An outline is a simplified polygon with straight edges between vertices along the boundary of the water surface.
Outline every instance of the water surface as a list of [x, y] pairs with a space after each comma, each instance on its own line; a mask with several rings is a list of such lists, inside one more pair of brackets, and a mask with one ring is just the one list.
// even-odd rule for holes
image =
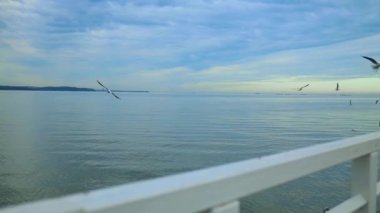
[[[99, 92], [66, 92], [0, 91], [0, 207], [43, 198], [48, 198], [187, 171], [208, 167], [285, 151], [371, 132], [379, 130], [380, 105], [375, 105], [376, 97], [364, 96], [312, 95], [217, 94], [118, 93], [122, 99], [118, 100], [105, 93]], [[350, 177], [350, 164], [346, 163], [275, 188], [243, 199], [242, 208], [244, 212], [321, 212], [322, 208], [336, 205], [349, 196]], [[348, 105], [351, 98], [353, 105]]]

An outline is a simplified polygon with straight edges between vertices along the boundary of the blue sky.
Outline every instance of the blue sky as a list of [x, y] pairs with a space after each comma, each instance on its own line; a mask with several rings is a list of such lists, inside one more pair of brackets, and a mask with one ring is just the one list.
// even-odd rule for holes
[[363, 0], [331, 1], [325, 0], [295, 1], [202, 0], [184, 1], [172, 0], [134, 1], [68, 0], [64, 1], [46, 0], [1, 0], [0, 8], [0, 85], [65, 85], [97, 88], [96, 79], [103, 81], [108, 87], [120, 89], [162, 91], [277, 92], [291, 92], [297, 87], [310, 83], [309, 92], [334, 92], [336, 82], [340, 83], [342, 91], [350, 92], [373, 92], [380, 93], [380, 71], [377, 73], [372, 70], [369, 62], [361, 58], [361, 54], [380, 59], [380, 0]]

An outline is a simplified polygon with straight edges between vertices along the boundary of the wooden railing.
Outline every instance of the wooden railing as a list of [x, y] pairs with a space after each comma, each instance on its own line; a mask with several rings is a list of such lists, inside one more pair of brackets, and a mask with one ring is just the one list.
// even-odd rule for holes
[[253, 194], [347, 161], [352, 161], [352, 197], [326, 212], [332, 213], [337, 212], [369, 212], [374, 213], [376, 209], [376, 197], [380, 191], [380, 185], [377, 181], [377, 152], [380, 148], [380, 132], [369, 134], [345, 139], [304, 148], [259, 158], [232, 163], [210, 168], [144, 181], [128, 184], [62, 197], [8, 207], [0, 210], [1, 213], [29, 212], [156, 212], [168, 213], [173, 212], [199, 212], [228, 213], [239, 212], [239, 199], [245, 196]]

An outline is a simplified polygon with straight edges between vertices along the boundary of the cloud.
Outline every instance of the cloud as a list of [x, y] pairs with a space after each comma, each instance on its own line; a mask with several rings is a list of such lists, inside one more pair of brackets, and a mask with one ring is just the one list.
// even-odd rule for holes
[[17, 53], [22, 54], [33, 55], [37, 53], [38, 52], [37, 49], [32, 46], [29, 41], [20, 39], [12, 39], [10, 40], [4, 40], [4, 43], [8, 45], [9, 45], [10, 48]]
[[[325, 88], [325, 83], [331, 84], [332, 82], [343, 81], [354, 84], [349, 92], [362, 91], [369, 92], [374, 91], [379, 92], [380, 88], [375, 86], [374, 82], [380, 83], [380, 80], [370, 67], [370, 63], [362, 58], [361, 55], [380, 55], [380, 47], [374, 44], [380, 41], [380, 34], [377, 35], [345, 42], [319, 47], [282, 51], [262, 56], [243, 62], [225, 66], [220, 66], [206, 69], [194, 74], [199, 80], [191, 84], [187, 84], [185, 88], [199, 90], [226, 91], [274, 91], [278, 92], [282, 89], [287, 90], [292, 87], [295, 88], [299, 85], [306, 83], [313, 82], [317, 86], [309, 89], [309, 91], [320, 92], [329, 92]], [[363, 82], [370, 83], [371, 87], [367, 86]], [[366, 88], [362, 90], [358, 89], [360, 87]]]
[[[353, 0], [342, 2], [313, 0], [306, 2], [276, 1], [217, 0], [209, 1], [198, 0], [190, 1], [164, 0], [123, 1], [119, 0], [97, 1], [86, 0], [76, 1], [31, 0], [27, 1], [6, 0], [0, 2], [0, 54], [7, 66], [0, 67], [0, 73], [16, 72], [53, 82], [62, 81], [69, 85], [78, 84], [90, 85], [95, 77], [119, 82], [114, 85], [122, 86], [128, 83], [140, 88], [148, 87], [152, 90], [175, 90], [187, 88], [207, 82], [211, 85], [216, 85], [220, 82], [262, 81], [278, 77], [305, 76], [362, 76], [363, 61], [357, 61], [357, 55], [365, 54], [378, 55], [378, 47], [369, 42], [378, 43], [380, 30], [377, 25], [380, 15], [376, 10], [380, 5], [378, 1], [357, 2]], [[2, 80], [11, 82], [10, 75], [5, 74]], [[24, 79], [26, 84], [32, 83]], [[13, 67], [16, 71], [8, 70]]]
[[166, 69], [162, 69], [157, 71], [153, 71], [145, 72], [140, 73], [141, 76], [146, 78], [163, 79], [168, 79], [166, 78], [171, 77], [174, 75], [185, 75], [191, 72], [190, 71], [190, 70], [184, 67], [176, 67], [174, 68]]
[[[247, 61], [235, 64], [232, 64], [224, 66], [217, 66], [206, 69], [196, 74], [203, 77], [222, 76], [228, 76], [229, 78], [233, 78], [233, 75], [240, 78], [245, 78], [249, 75], [255, 75], [260, 78], [260, 74], [262, 69], [267, 67], [271, 67], [271, 69], [282, 69], [284, 66], [293, 64], [297, 62], [297, 55], [285, 54], [274, 54], [256, 59], [252, 59], [252, 61]], [[267, 75], [267, 73], [263, 75]]]

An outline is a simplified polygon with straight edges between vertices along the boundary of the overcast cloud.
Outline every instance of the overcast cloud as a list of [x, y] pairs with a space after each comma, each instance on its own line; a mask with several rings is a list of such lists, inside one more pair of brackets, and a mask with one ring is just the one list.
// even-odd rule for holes
[[110, 87], [124, 89], [138, 89], [158, 91], [280, 91], [295, 87], [308, 81], [312, 81], [321, 86], [310, 87], [310, 91], [325, 91], [325, 85], [337, 81], [351, 83], [351, 91], [380, 92], [380, 87], [369, 88], [365, 82], [380, 85], [379, 74], [373, 72], [368, 61], [363, 60], [360, 55], [368, 55], [380, 59], [380, 2], [372, 0], [356, 1], [282, 1], [212, 0], [177, 1], [173, 0], [139, 1], [106, 1], [84, 0], [80, 1], [26, 0], [2, 0], [0, 4], [0, 85], [62, 85], [96, 87], [96, 79], [103, 79]]

